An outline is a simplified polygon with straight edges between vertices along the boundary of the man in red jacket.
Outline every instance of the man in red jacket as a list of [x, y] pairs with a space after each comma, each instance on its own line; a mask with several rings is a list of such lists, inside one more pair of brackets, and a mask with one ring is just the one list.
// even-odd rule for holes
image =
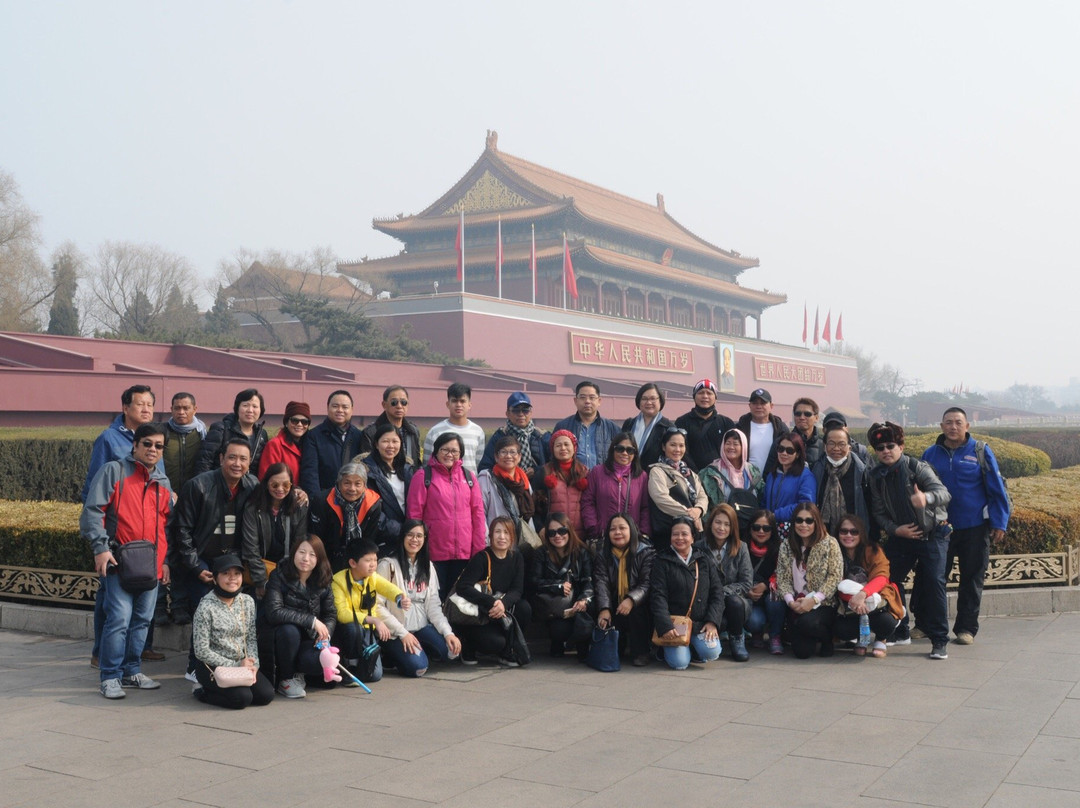
[[90, 483], [80, 520], [80, 532], [91, 544], [103, 597], [105, 620], [100, 653], [101, 694], [109, 699], [125, 698], [124, 688], [157, 689], [161, 685], [140, 672], [140, 662], [148, 627], [154, 613], [158, 589], [156, 583], [143, 591], [130, 591], [122, 586], [117, 571], [117, 559], [113, 551], [128, 543], [143, 540], [152, 542], [156, 547], [157, 580], [169, 584], [169, 568], [165, 562], [167, 550], [166, 525], [171, 506], [172, 492], [167, 478], [158, 464], [165, 444], [165, 430], [162, 424], [148, 423], [135, 429], [131, 456], [103, 464]]

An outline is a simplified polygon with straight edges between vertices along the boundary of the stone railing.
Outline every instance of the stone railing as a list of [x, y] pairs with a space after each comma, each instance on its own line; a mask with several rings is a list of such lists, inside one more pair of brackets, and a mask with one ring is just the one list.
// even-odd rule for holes
[[[0, 599], [14, 599], [39, 601], [61, 605], [91, 605], [98, 586], [96, 573], [83, 571], [62, 571], [0, 565]], [[1060, 552], [1053, 553], [1010, 555], [991, 555], [985, 587], [1005, 587], [1070, 586], [1080, 583], [1080, 545], [1073, 545]], [[958, 574], [955, 568], [950, 576], [949, 589], [956, 588]]]

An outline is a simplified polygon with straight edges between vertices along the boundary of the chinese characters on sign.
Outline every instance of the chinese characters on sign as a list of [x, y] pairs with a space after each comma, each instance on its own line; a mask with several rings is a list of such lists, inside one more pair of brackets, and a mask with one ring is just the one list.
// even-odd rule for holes
[[570, 332], [570, 345], [571, 363], [586, 364], [625, 368], [644, 369], [691, 374], [695, 374], [693, 350], [671, 344], [651, 341], [636, 341], [591, 334]]
[[784, 382], [802, 384], [825, 387], [826, 381], [825, 366], [802, 362], [776, 359], [767, 357], [753, 356], [754, 375], [756, 380], [764, 382]]

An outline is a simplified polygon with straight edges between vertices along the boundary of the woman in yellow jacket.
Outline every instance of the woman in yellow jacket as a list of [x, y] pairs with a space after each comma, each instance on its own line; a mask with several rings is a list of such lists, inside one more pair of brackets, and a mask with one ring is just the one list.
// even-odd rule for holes
[[[376, 682], [382, 678], [381, 656], [377, 651], [376, 640], [386, 642], [391, 638], [391, 632], [377, 608], [377, 596], [381, 596], [405, 610], [410, 609], [411, 601], [402, 590], [376, 573], [378, 558], [378, 547], [372, 542], [363, 540], [348, 545], [346, 552], [348, 566], [333, 576], [332, 589], [337, 615], [337, 622], [333, 642], [339, 648], [346, 665], [363, 682]], [[361, 668], [362, 657], [368, 664]]]

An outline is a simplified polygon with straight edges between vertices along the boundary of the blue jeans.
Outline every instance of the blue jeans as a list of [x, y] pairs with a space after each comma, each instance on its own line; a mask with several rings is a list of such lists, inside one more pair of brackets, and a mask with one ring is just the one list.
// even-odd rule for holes
[[[943, 644], [948, 642], [948, 614], [946, 590], [946, 566], [949, 544], [949, 534], [939, 527], [925, 540], [907, 539], [891, 535], [885, 545], [886, 555], [890, 563], [890, 577], [900, 590], [902, 601], [904, 597], [903, 582], [917, 563], [919, 568], [919, 607], [918, 624], [934, 644]], [[909, 615], [905, 615], [896, 633], [901, 636], [907, 636]]]
[[[357, 623], [339, 623], [335, 629], [332, 644], [340, 649], [340, 653], [347, 668], [351, 664], [348, 660], [358, 660], [361, 656], [373, 633], [366, 627], [362, 628]], [[374, 673], [364, 682], [368, 684], [380, 681], [383, 674], [383, 667], [380, 653], [380, 658], [376, 665]]]
[[122, 588], [116, 575], [107, 575], [99, 578], [105, 615], [105, 621], [102, 634], [99, 660], [101, 681], [132, 676], [140, 672], [140, 663], [148, 626], [153, 617], [157, 596], [157, 587], [142, 593], [132, 594]]
[[433, 625], [428, 624], [422, 628], [412, 632], [421, 645], [420, 653], [412, 654], [406, 652], [401, 639], [394, 638], [382, 645], [383, 651], [395, 665], [399, 674], [406, 677], [421, 677], [429, 665], [429, 658], [434, 661], [442, 661], [448, 659], [449, 653], [445, 640]]
[[746, 622], [745, 628], [753, 634], [761, 633], [767, 626], [769, 637], [780, 637], [787, 611], [787, 605], [782, 601], [775, 601], [767, 593], [754, 603]]
[[664, 658], [669, 667], [676, 670], [686, 669], [692, 661], [691, 648], [698, 658], [704, 662], [715, 661], [721, 653], [721, 645], [719, 639], [706, 640], [702, 632], [691, 636], [690, 646], [663, 647]]

